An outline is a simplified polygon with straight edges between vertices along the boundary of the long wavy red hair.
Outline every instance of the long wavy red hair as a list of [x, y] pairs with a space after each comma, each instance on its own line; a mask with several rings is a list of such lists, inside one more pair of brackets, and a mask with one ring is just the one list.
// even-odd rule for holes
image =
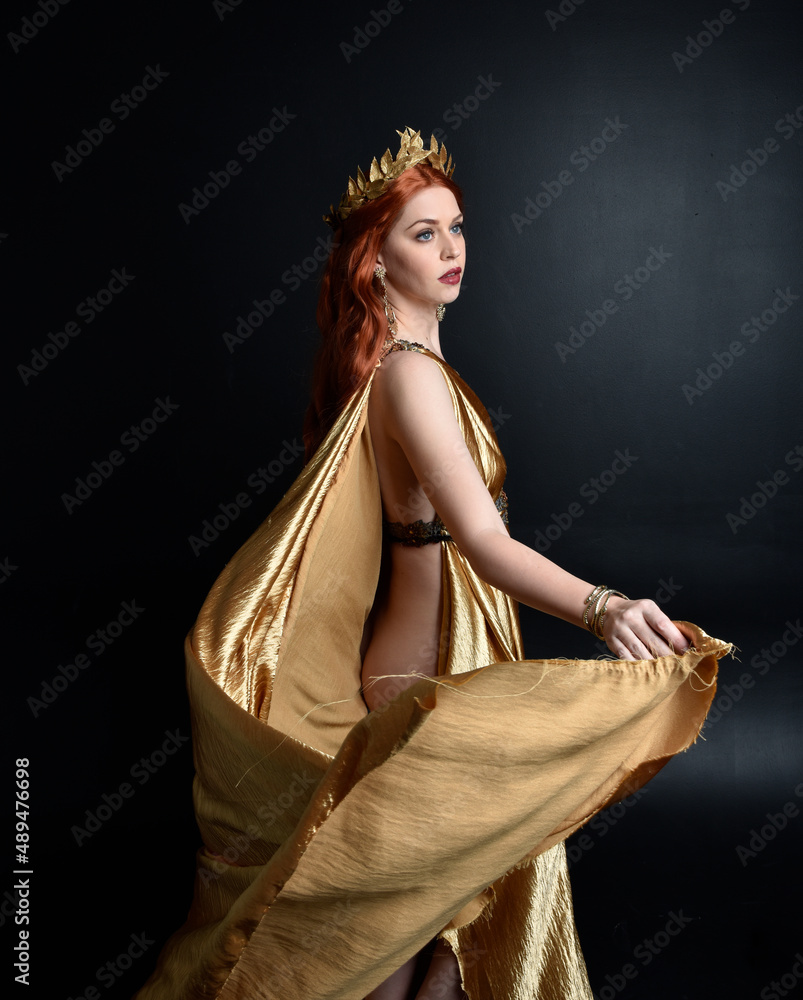
[[424, 163], [410, 168], [389, 184], [387, 193], [353, 211], [337, 231], [333, 248], [322, 279], [316, 317], [322, 340], [314, 366], [310, 403], [305, 416], [303, 431], [306, 461], [311, 457], [352, 395], [366, 383], [380, 355], [388, 327], [379, 286], [374, 276], [375, 261], [397, 218], [410, 198], [426, 187], [440, 185], [452, 191], [462, 213], [463, 209], [462, 191], [454, 182], [428, 164]]

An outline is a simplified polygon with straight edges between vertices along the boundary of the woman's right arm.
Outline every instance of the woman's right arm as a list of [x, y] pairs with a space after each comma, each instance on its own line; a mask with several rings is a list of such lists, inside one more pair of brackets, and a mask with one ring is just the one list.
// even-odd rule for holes
[[[399, 352], [382, 373], [381, 388], [375, 401], [388, 434], [401, 447], [422, 489], [438, 513], [461, 552], [480, 578], [518, 601], [582, 627], [584, 602], [594, 586], [571, 574], [535, 550], [510, 537], [469, 452], [454, 414], [450, 391], [436, 361], [414, 352]], [[654, 602], [649, 600], [631, 601], [613, 596], [609, 601], [604, 635], [613, 653], [622, 659], [645, 659], [687, 649], [689, 642]]]

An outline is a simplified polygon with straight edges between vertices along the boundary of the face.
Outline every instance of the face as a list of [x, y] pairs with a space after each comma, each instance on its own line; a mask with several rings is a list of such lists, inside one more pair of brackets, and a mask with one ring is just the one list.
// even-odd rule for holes
[[457, 298], [465, 266], [465, 243], [462, 230], [463, 216], [451, 191], [441, 186], [431, 186], [421, 191], [410, 199], [396, 221], [377, 259], [387, 272], [386, 285], [391, 305], [402, 313], [434, 308], [439, 303], [449, 304]]

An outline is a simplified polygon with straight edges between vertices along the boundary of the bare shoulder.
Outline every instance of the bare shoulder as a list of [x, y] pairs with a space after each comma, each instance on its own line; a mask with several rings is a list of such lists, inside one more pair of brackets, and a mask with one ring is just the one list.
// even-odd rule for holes
[[389, 402], [401, 400], [413, 396], [421, 400], [422, 396], [438, 396], [449, 398], [448, 390], [440, 364], [434, 359], [417, 351], [402, 350], [392, 352], [384, 358], [377, 372], [376, 380], [382, 400]]
[[398, 351], [386, 356], [377, 372], [375, 387], [369, 405], [374, 413], [383, 423], [389, 436], [406, 448], [414, 440], [432, 437], [432, 427], [438, 427], [440, 436], [453, 426], [455, 432], [459, 435], [451, 392], [440, 364], [434, 359], [422, 353], [411, 351]]

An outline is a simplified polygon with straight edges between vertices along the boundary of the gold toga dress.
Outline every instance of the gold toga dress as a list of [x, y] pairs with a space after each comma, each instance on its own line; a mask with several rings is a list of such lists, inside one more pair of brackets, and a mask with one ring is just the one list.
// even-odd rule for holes
[[[714, 694], [718, 661], [731, 647], [696, 630], [695, 651], [648, 661], [524, 660], [516, 602], [479, 579], [452, 540], [442, 541], [444, 601], [438, 677], [419, 680], [382, 709], [369, 713], [361, 694], [361, 639], [377, 588], [382, 550], [382, 505], [366, 412], [374, 374], [352, 399], [274, 511], [229, 562], [214, 584], [185, 643], [195, 762], [194, 802], [204, 848], [198, 852], [194, 899], [185, 925], [169, 940], [138, 1000], [360, 1000], [441, 931], [455, 950], [470, 1000], [589, 1000], [592, 996], [576, 934], [563, 840], [602, 808], [632, 793], [696, 738]], [[501, 491], [506, 468], [487, 411], [454, 369], [427, 349], [401, 342], [434, 360], [446, 381], [466, 443], [495, 501]]]

